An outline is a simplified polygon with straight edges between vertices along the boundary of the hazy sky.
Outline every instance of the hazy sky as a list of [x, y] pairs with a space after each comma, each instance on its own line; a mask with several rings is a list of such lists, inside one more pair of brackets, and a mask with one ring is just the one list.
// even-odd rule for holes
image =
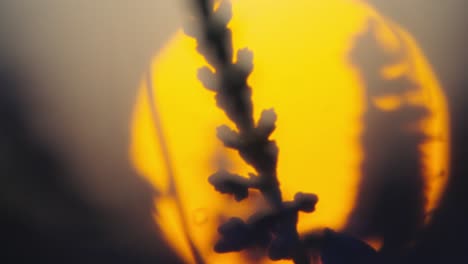
[[[135, 1], [121, 0], [39, 0], [7, 0], [1, 2], [0, 31], [3, 47], [3, 55], [6, 60], [20, 65], [35, 87], [26, 93], [30, 98], [34, 116], [33, 120], [39, 131], [61, 151], [67, 152], [64, 156], [77, 171], [78, 180], [104, 203], [111, 203], [117, 206], [128, 200], [125, 194], [128, 189], [123, 176], [120, 181], [119, 175], [129, 173], [126, 153], [128, 130], [125, 122], [129, 120], [137, 86], [141, 75], [147, 68], [149, 60], [175, 30], [178, 24], [182, 1], [146, 0]], [[419, 44], [429, 52], [429, 59], [435, 59], [445, 78], [450, 79], [461, 71], [455, 62], [460, 59], [454, 51], [461, 43], [454, 41], [463, 22], [460, 9], [463, 1], [434, 1], [430, 4], [422, 0], [398, 1], [370, 0], [378, 7], [395, 19], [408, 25], [424, 43]], [[102, 193], [101, 184], [105, 185], [111, 180], [115, 182], [116, 186], [105, 186], [109, 193]], [[112, 189], [119, 189], [117, 197]]]
[[[129, 163], [128, 156], [129, 129], [128, 124], [136, 94], [136, 87], [152, 56], [179, 26], [180, 1], [165, 0], [2, 0], [0, 4], [0, 63], [18, 66], [32, 85], [23, 93], [30, 104], [30, 120], [32, 125], [72, 169], [78, 188], [91, 201], [103, 207], [123, 211], [130, 210], [139, 203], [142, 194], [137, 191], [141, 186]], [[444, 84], [456, 83], [465, 71], [466, 52], [460, 53], [466, 46], [466, 20], [464, 14], [468, 0], [429, 1], [425, 0], [370, 0], [387, 15], [406, 26], [418, 40], [441, 77]]]

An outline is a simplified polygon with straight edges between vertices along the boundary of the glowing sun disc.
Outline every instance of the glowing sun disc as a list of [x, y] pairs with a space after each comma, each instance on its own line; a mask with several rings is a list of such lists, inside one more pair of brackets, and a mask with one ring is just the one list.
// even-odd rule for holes
[[[291, 199], [297, 191], [316, 193], [320, 199], [315, 213], [300, 216], [299, 229], [303, 231], [325, 226], [338, 229], [343, 226], [353, 206], [360, 174], [359, 167], [363, 156], [359, 138], [362, 129], [361, 118], [364, 110], [363, 87], [358, 72], [347, 60], [355, 36], [364, 30], [369, 20], [377, 21], [377, 33], [383, 49], [398, 49], [397, 39], [402, 40], [409, 49], [404, 60], [412, 62], [413, 70], [409, 74], [422, 88], [421, 92], [413, 96], [430, 109], [431, 117], [424, 123], [424, 132], [444, 140], [431, 140], [423, 146], [427, 187], [428, 211], [435, 207], [448, 177], [439, 175], [441, 171], [448, 172], [448, 117], [446, 104], [441, 88], [419, 48], [404, 30], [383, 18], [367, 5], [356, 1], [336, 0], [300, 0], [290, 1], [238, 0], [233, 2], [233, 19], [231, 23], [235, 49], [246, 47], [253, 50], [255, 69], [248, 82], [252, 85], [256, 119], [263, 109], [274, 107], [278, 115], [277, 130], [273, 136], [280, 148], [278, 171], [281, 188], [286, 199]], [[212, 250], [219, 221], [231, 216], [246, 217], [252, 213], [253, 208], [216, 192], [206, 179], [216, 170], [215, 165], [221, 160], [234, 172], [244, 175], [254, 170], [244, 164], [237, 154], [224, 148], [215, 138], [215, 128], [222, 124], [232, 125], [215, 105], [213, 94], [202, 87], [196, 76], [197, 69], [205, 65], [205, 61], [196, 51], [196, 42], [179, 31], [155, 57], [151, 66], [151, 81], [154, 88], [154, 101], [159, 113], [162, 128], [174, 169], [174, 179], [183, 210], [179, 212], [172, 194], [153, 119], [145, 82], [141, 84], [131, 127], [132, 137], [130, 150], [131, 158], [138, 172], [149, 180], [160, 193], [155, 199], [155, 218], [170, 244], [188, 261], [192, 259], [182, 228], [184, 220], [191, 238], [208, 263], [243, 263], [241, 254], [217, 255]], [[394, 100], [380, 102], [383, 107], [394, 107]]]

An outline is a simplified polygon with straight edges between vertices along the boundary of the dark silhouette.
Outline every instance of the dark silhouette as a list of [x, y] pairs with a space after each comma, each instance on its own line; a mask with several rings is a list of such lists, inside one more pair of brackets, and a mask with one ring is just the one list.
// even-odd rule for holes
[[[117, 241], [115, 234], [135, 224], [116, 224], [115, 219], [121, 217], [83, 200], [82, 193], [75, 192], [75, 186], [68, 181], [67, 172], [59, 161], [26, 125], [29, 121], [25, 120], [23, 111], [25, 106], [21, 101], [17, 81], [24, 80], [23, 76], [2, 70], [0, 77], [0, 149], [2, 189], [1, 209], [2, 263], [180, 263], [166, 254], [168, 250], [161, 242], [155, 243], [153, 254], [139, 252]], [[468, 164], [466, 160], [468, 149], [468, 125], [466, 121], [468, 81], [466, 71], [468, 64], [466, 11], [468, 2], [463, 0], [434, 1], [430, 0], [370, 0], [387, 16], [392, 18], [409, 30], [423, 48], [441, 80], [448, 96], [452, 128], [452, 141], [450, 181], [440, 208], [434, 213], [432, 224], [422, 232], [406, 258], [394, 263], [468, 263], [468, 224], [468, 191]], [[104, 26], [92, 21], [93, 16], [82, 15], [92, 25], [93, 31], [80, 30], [83, 26], [77, 27], [78, 31], [69, 34], [77, 37], [77, 46], [64, 49], [49, 48], [57, 56], [72, 53], [85, 44], [83, 40], [94, 40], [98, 45], [88, 45], [91, 51], [84, 60], [96, 64], [96, 76], [102, 77], [93, 81], [109, 88], [104, 91], [111, 92], [116, 87], [133, 87], [139, 80], [151, 56], [156, 48], [152, 36], [131, 22], [139, 19], [120, 21], [112, 20]], [[323, 261], [327, 263], [365, 263], [362, 259], [375, 254], [354, 238], [331, 232], [310, 244], [322, 244]], [[124, 106], [112, 115], [122, 120], [114, 128], [126, 131], [130, 114], [134, 101], [134, 90], [129, 88]], [[49, 17], [47, 1], [37, 1], [37, 6], [43, 6], [41, 10], [30, 8], [41, 17]], [[118, 63], [107, 59], [117, 54], [107, 49], [109, 43], [116, 44], [122, 53], [113, 57], [124, 58]], [[146, 222], [151, 222], [151, 199], [144, 198]], [[2, 30], [2, 41], [8, 39], [12, 44], [25, 43], [22, 38], [16, 39]], [[63, 36], [58, 33], [49, 35], [37, 29], [38, 36], [54, 39], [57, 44]], [[131, 24], [127, 30], [109, 26], [110, 24]], [[128, 1], [112, 1], [112, 6], [128, 5]], [[15, 24], [3, 23], [14, 33], [17, 29]], [[141, 193], [153, 195], [146, 187], [138, 187]], [[126, 144], [129, 136], [123, 134], [118, 137]], [[128, 43], [138, 43], [138, 49], [129, 48]], [[102, 57], [101, 63], [94, 61], [96, 53]], [[77, 83], [75, 88], [93, 90]], [[120, 67], [123, 61], [129, 67], [124, 70]], [[127, 159], [126, 150], [121, 150], [123, 159]], [[39, 20], [47, 24], [54, 20]], [[8, 12], [9, 8], [0, 8], [3, 12]], [[105, 78], [110, 76], [115, 77], [114, 81]], [[31, 46], [37, 43], [25, 41]], [[156, 26], [155, 32], [161, 30]]]
[[[364, 128], [361, 141], [364, 152], [364, 160], [362, 166], [362, 178], [359, 189], [356, 205], [350, 218], [347, 229], [360, 237], [381, 237], [383, 241], [382, 253], [389, 254], [396, 254], [406, 248], [420, 230], [424, 220], [424, 207], [425, 203], [424, 190], [424, 182], [421, 146], [426, 139], [426, 135], [416, 126], [430, 114], [426, 108], [405, 101], [406, 94], [421, 88], [404, 74], [393, 79], [385, 79], [381, 72], [383, 68], [400, 62], [405, 58], [404, 43], [402, 50], [394, 54], [387, 53], [379, 45], [375, 35], [375, 26], [371, 21], [368, 31], [356, 39], [355, 47], [351, 53], [351, 61], [360, 71], [365, 87], [365, 113], [363, 118]], [[395, 95], [401, 101], [401, 105], [394, 109], [384, 110], [375, 105], [375, 100]]]
[[439, 208], [433, 214], [431, 224], [425, 229], [411, 253], [407, 263], [426, 263], [430, 264], [449, 263], [468, 263], [468, 224], [468, 161], [468, 123], [466, 118], [468, 111], [468, 80], [467, 76], [468, 60], [468, 52], [466, 48], [468, 43], [468, 20], [466, 19], [467, 1], [459, 0], [435, 1], [415, 0], [411, 1], [397, 0], [393, 1], [377, 0], [370, 0], [376, 7], [407, 29], [420, 44], [433, 67], [444, 88], [444, 92], [447, 97], [450, 116], [451, 130], [450, 141], [450, 172], [448, 185]]
[[[233, 194], [238, 201], [248, 197], [248, 188], [259, 190], [267, 202], [272, 211], [268, 213], [259, 212], [246, 221], [233, 217], [218, 229], [221, 237], [215, 246], [215, 251], [222, 253], [242, 250], [254, 246], [264, 246], [271, 260], [292, 259], [296, 263], [310, 263], [310, 258], [303, 245], [296, 228], [299, 211], [312, 212], [318, 199], [314, 194], [297, 193], [294, 201], [290, 202], [283, 201], [276, 173], [278, 154], [277, 144], [268, 138], [275, 129], [276, 115], [272, 109], [263, 111], [259, 121], [255, 122], [253, 116], [253, 105], [251, 97], [251, 88], [247, 83], [247, 79], [253, 69], [253, 53], [247, 49], [238, 50], [236, 61], [233, 61], [232, 32], [227, 26], [232, 16], [232, 9], [230, 1], [221, 1], [219, 7], [215, 10], [213, 1], [207, 0], [199, 0], [194, 2], [195, 13], [187, 17], [185, 29], [186, 34], [197, 39], [197, 51], [203, 55], [214, 71], [207, 67], [200, 69], [198, 76], [206, 88], [214, 92], [217, 104], [234, 123], [237, 128], [237, 132], [225, 125], [218, 128], [217, 135], [226, 147], [236, 150], [246, 163], [252, 166], [256, 171], [258, 175], [251, 175], [248, 179], [225, 171], [221, 171], [212, 175], [209, 180], [219, 192]], [[200, 24], [201, 32], [194, 31], [193, 24]]]

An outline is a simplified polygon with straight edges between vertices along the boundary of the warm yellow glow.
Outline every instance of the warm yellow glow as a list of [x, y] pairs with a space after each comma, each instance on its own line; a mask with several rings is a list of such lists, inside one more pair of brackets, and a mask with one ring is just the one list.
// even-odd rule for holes
[[[410, 49], [402, 65], [396, 65], [382, 73], [389, 78], [402, 73], [408, 74], [422, 87], [420, 92], [400, 98], [384, 98], [376, 104], [389, 109], [395, 108], [404, 100], [426, 105], [433, 115], [424, 123], [424, 131], [435, 138], [424, 146], [429, 205], [427, 210], [434, 208], [447, 179], [448, 127], [447, 110], [441, 88], [420, 50], [409, 35], [377, 14], [373, 9], [359, 2], [342, 0], [297, 0], [291, 1], [233, 0], [234, 16], [230, 26], [233, 30], [235, 48], [248, 47], [254, 51], [255, 70], [249, 80], [253, 88], [253, 99], [257, 119], [262, 109], [274, 107], [279, 117], [276, 131], [273, 136], [277, 141], [280, 149], [278, 173], [285, 199], [291, 199], [296, 191], [316, 193], [320, 199], [315, 213], [300, 216], [299, 229], [303, 231], [326, 226], [337, 229], [344, 225], [348, 214], [352, 208], [359, 180], [359, 168], [362, 156], [359, 138], [362, 128], [360, 121], [363, 111], [363, 89], [357, 69], [353, 68], [348, 60], [354, 37], [365, 29], [369, 20], [377, 21], [377, 33], [381, 45], [388, 50], [398, 49], [396, 34]], [[244, 164], [237, 154], [224, 148], [215, 137], [215, 128], [222, 124], [231, 124], [216, 106], [212, 93], [203, 88], [196, 77], [197, 69], [207, 64], [196, 51], [196, 42], [179, 32], [154, 59], [151, 72], [156, 104], [160, 115], [163, 130], [175, 170], [175, 182], [184, 209], [179, 213], [169, 190], [169, 179], [162, 159], [155, 127], [152, 120], [145, 81], [141, 85], [132, 125], [131, 158], [138, 172], [149, 180], [161, 194], [155, 198], [155, 217], [169, 243], [189, 262], [193, 261], [183, 233], [181, 221], [187, 221], [189, 234], [208, 263], [243, 263], [241, 254], [216, 255], [212, 249], [219, 220], [232, 216], [248, 217], [254, 210], [255, 203], [237, 203], [231, 198], [218, 193], [207, 183], [207, 177], [215, 171], [219, 160], [225, 160], [233, 172], [246, 175], [253, 170]]]

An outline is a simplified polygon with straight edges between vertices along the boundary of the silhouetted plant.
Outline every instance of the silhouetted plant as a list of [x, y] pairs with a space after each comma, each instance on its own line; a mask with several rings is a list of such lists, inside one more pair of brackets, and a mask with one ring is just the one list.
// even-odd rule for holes
[[[185, 30], [186, 34], [196, 39], [198, 44], [197, 51], [204, 56], [212, 68], [204, 67], [199, 70], [198, 77], [205, 87], [215, 93], [217, 106], [223, 110], [229, 119], [236, 125], [237, 131], [224, 125], [217, 129], [217, 136], [227, 147], [238, 151], [243, 160], [254, 168], [257, 174], [251, 174], [249, 178], [244, 177], [225, 171], [220, 171], [212, 175], [209, 179], [210, 183], [220, 192], [234, 195], [235, 199], [239, 201], [248, 197], [248, 189], [255, 189], [260, 191], [270, 206], [268, 210], [257, 212], [246, 221], [238, 218], [232, 218], [218, 228], [221, 238], [215, 245], [215, 251], [222, 253], [242, 250], [255, 245], [267, 248], [271, 260], [293, 259], [295, 263], [309, 263], [309, 257], [300, 238], [296, 228], [299, 211], [308, 212], [313, 212], [317, 201], [317, 196], [313, 194], [296, 193], [294, 201], [284, 201], [279, 186], [277, 175], [278, 148], [276, 143], [269, 138], [275, 128], [276, 115], [273, 109], [263, 111], [259, 120], [255, 122], [253, 115], [253, 105], [251, 97], [251, 88], [246, 81], [253, 69], [253, 55], [251, 51], [245, 48], [237, 51], [236, 60], [233, 59], [232, 31], [226, 26], [232, 17], [231, 2], [222, 0], [216, 11], [212, 0], [196, 0], [195, 5], [196, 12], [187, 18]], [[196, 31], [191, 27], [194, 23], [200, 25], [200, 32]]]
[[[296, 194], [294, 201], [283, 201], [276, 172], [278, 153], [276, 142], [269, 138], [275, 129], [276, 115], [273, 109], [264, 110], [256, 123], [253, 116], [252, 92], [247, 80], [253, 69], [253, 53], [246, 48], [233, 52], [232, 33], [227, 25], [232, 15], [230, 1], [222, 1], [216, 10], [211, 0], [197, 0], [196, 5], [197, 12], [187, 18], [185, 32], [197, 40], [197, 50], [211, 66], [199, 69], [198, 78], [206, 88], [215, 93], [216, 103], [236, 126], [237, 131], [225, 125], [218, 127], [217, 136], [227, 147], [238, 151], [243, 160], [255, 169], [256, 173], [246, 177], [223, 170], [213, 174], [208, 180], [219, 192], [232, 195], [238, 201], [248, 198], [250, 188], [259, 190], [271, 208], [259, 211], [246, 220], [231, 218], [219, 227], [220, 239], [215, 246], [215, 251], [222, 253], [242, 250], [254, 247], [266, 248], [271, 260], [293, 259], [295, 263], [310, 263], [309, 249], [320, 250], [324, 263], [375, 263], [385, 258], [363, 242], [346, 233], [337, 233], [328, 229], [321, 235], [306, 235], [301, 239], [296, 228], [299, 211], [313, 212], [318, 198], [313, 194]], [[429, 115], [428, 109], [405, 99], [408, 95], [420, 88], [406, 73], [390, 79], [383, 78], [381, 71], [384, 67], [401, 62], [406, 58], [404, 50], [398, 53], [387, 52], [380, 47], [374, 35], [375, 26], [371, 21], [369, 31], [359, 37], [353, 50], [351, 61], [359, 69], [366, 88], [365, 99], [366, 111], [363, 117], [365, 128], [362, 138], [365, 157], [362, 167], [363, 178], [355, 208], [349, 222], [347, 230], [360, 236], [382, 236], [384, 244], [383, 251], [396, 257], [409, 244], [423, 224], [425, 199], [421, 146], [428, 138], [417, 126]], [[376, 105], [375, 100], [389, 96], [398, 97], [400, 105], [394, 109], [382, 109]], [[193, 29], [192, 24], [200, 24], [200, 32]]]

